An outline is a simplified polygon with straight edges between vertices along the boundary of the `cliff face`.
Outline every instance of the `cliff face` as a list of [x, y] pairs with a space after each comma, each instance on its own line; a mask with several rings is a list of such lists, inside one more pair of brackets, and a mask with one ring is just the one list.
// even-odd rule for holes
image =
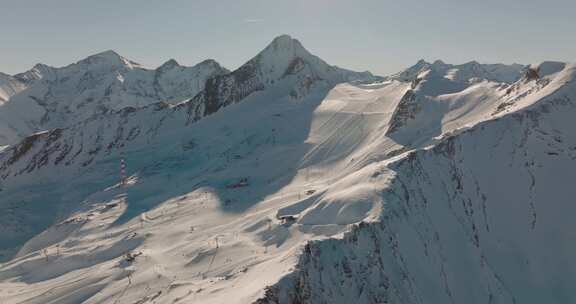
[[266, 296], [256, 303], [541, 303], [545, 302], [568, 303], [576, 301], [576, 296], [570, 289], [576, 281], [573, 257], [576, 253], [572, 225], [576, 207], [573, 203], [576, 191], [572, 185], [576, 177], [576, 134], [570, 126], [571, 117], [576, 116], [575, 89], [559, 91], [530, 109], [480, 124], [468, 131], [446, 139], [434, 147], [410, 153], [406, 158], [386, 165], [386, 169], [394, 172], [394, 183], [380, 193], [385, 205], [381, 218], [377, 222], [359, 224], [341, 240], [314, 241], [306, 247], [295, 272], [267, 290]]
[[191, 98], [203, 90], [207, 79], [230, 72], [211, 59], [190, 67], [181, 66], [174, 60], [170, 60], [156, 69], [146, 69], [128, 60], [112, 51], [106, 51], [86, 58], [78, 62], [64, 67], [56, 68], [39, 64], [26, 72], [12, 76], [0, 74], [0, 145], [14, 145], [25, 137], [34, 133], [56, 128], [64, 128], [72, 126], [88, 119], [94, 119], [100, 116], [127, 108], [138, 108], [161, 102], [175, 104]]
[[378, 78], [367, 72], [355, 72], [330, 65], [306, 50], [299, 41], [287, 35], [283, 35], [275, 39], [262, 51], [253, 58], [231, 73], [214, 77], [207, 81], [205, 90], [193, 98], [190, 104], [196, 117], [202, 117], [216, 112], [221, 108], [240, 101], [252, 93], [276, 87], [276, 90], [288, 90], [290, 96], [296, 99], [305, 96], [313, 85], [318, 82], [323, 82], [333, 86], [339, 83], [351, 81], [372, 81]]
[[[332, 66], [307, 51], [299, 41], [288, 36], [280, 36], [272, 41], [264, 50], [239, 68], [229, 73], [213, 61], [208, 60], [190, 68], [181, 67], [173, 59], [156, 69], [156, 78], [160, 79], [158, 75], [168, 75], [182, 81], [182, 74], [197, 70], [192, 85], [202, 81], [202, 85], [194, 86], [193, 92], [199, 91], [194, 98], [174, 105], [166, 102], [151, 102], [142, 106], [124, 106], [116, 110], [106, 107], [105, 111], [80, 120], [75, 118], [76, 122], [61, 128], [32, 134], [0, 154], [0, 176], [7, 184], [25, 174], [35, 173], [37, 169], [52, 170], [63, 165], [77, 169], [89, 167], [94, 161], [112, 155], [116, 155], [127, 146], [142, 147], [159, 139], [163, 133], [170, 133], [178, 129], [183, 135], [188, 132], [187, 127], [207, 116], [215, 113], [223, 108], [245, 100], [250, 96], [259, 92], [267, 94], [272, 99], [288, 98], [292, 100], [303, 100], [313, 89], [328, 90], [338, 84], [347, 81], [373, 80], [377, 79], [368, 72], [355, 72]], [[137, 67], [112, 51], [92, 56], [71, 66], [59, 69], [49, 68], [59, 73], [80, 74], [83, 70], [97, 71], [101, 77], [107, 78], [111, 72], [125, 71], [129, 74], [151, 72]], [[48, 77], [35, 67], [40, 76], [31, 80], [47, 82], [54, 81], [55, 76]], [[101, 91], [101, 87], [91, 82], [92, 90]], [[174, 87], [178, 88], [181, 84], [168, 81]], [[149, 88], [153, 86], [142, 83], [143, 88]], [[84, 96], [80, 93], [74, 100]], [[161, 87], [155, 89], [162, 91]]]
[[[0, 149], [0, 232], [0, 273], [0, 299], [8, 303], [255, 303], [575, 303], [571, 288], [574, 284], [573, 207], [576, 147], [573, 123], [576, 95], [575, 64], [545, 63], [530, 68], [539, 75], [516, 78], [516, 67], [494, 66], [499, 75], [514, 82], [491, 77], [486, 68], [474, 63], [458, 67], [436, 62], [436, 69], [424, 63], [404, 74], [410, 81], [392, 79], [367, 83], [353, 80], [376, 79], [369, 74], [352, 72], [331, 66], [305, 50], [297, 40], [282, 35], [238, 70], [210, 78], [194, 98], [178, 103], [160, 102], [106, 111], [64, 128], [34, 133], [12, 147]], [[107, 52], [82, 63], [107, 74], [108, 68], [122, 66], [137, 71], [133, 64]], [[49, 67], [37, 67], [37, 72], [18, 76], [27, 86], [53, 74]], [[156, 71], [164, 76], [180, 67], [171, 60]], [[179, 88], [178, 83], [167, 82], [169, 88]], [[91, 86], [88, 75], [81, 84]]]

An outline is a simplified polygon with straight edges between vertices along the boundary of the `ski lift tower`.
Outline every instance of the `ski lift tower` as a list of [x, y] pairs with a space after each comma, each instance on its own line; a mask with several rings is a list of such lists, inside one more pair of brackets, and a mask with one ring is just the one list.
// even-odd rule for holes
[[120, 164], [120, 182], [121, 186], [125, 186], [127, 182], [126, 169], [126, 165], [124, 157], [121, 157]]

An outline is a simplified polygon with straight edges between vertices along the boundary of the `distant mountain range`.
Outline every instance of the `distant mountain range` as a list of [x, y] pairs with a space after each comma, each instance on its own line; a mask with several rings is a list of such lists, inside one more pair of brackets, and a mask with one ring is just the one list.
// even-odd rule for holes
[[251, 60], [230, 72], [211, 59], [187, 68], [172, 60], [151, 71], [109, 50], [59, 69], [37, 64], [32, 70], [15, 75], [0, 74], [0, 215], [0, 303], [285, 303], [575, 303], [572, 287], [576, 282], [571, 261], [576, 252], [573, 240], [576, 157], [576, 137], [573, 120], [576, 110], [576, 64], [556, 62], [521, 65], [467, 63], [458, 65], [420, 61], [398, 74], [382, 77], [332, 66], [306, 50], [298, 40], [286, 35], [277, 37]]
[[112, 51], [106, 51], [89, 57], [78, 62], [61, 68], [55, 68], [39, 64], [29, 71], [12, 76], [0, 74], [0, 116], [0, 144], [12, 144], [35, 132], [68, 126], [99, 115], [129, 107], [141, 107], [160, 102], [177, 103], [190, 98], [203, 90], [206, 79], [229, 72], [213, 60], [207, 60], [192, 67], [180, 66], [175, 60], [170, 60], [154, 70], [146, 69], [135, 63], [124, 58]]

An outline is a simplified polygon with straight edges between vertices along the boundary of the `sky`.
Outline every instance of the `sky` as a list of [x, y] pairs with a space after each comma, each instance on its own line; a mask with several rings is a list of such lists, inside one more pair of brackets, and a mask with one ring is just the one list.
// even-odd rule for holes
[[576, 61], [576, 0], [475, 0], [394, 0], [186, 0], [155, 1], [144, 0], [0, 0], [0, 72], [13, 74], [27, 70], [38, 62], [58, 67], [69, 64], [96, 53], [110, 49], [147, 67], [154, 68], [171, 58], [184, 65], [192, 65], [208, 58], [214, 59], [229, 69], [236, 68], [259, 52], [275, 37], [282, 34], [288, 34], [300, 40], [307, 49], [331, 64], [360, 71], [368, 70], [380, 75], [388, 75], [404, 69], [422, 59], [429, 61], [440, 59], [449, 63], [462, 63], [473, 60], [485, 63], [533, 63], [545, 60]]

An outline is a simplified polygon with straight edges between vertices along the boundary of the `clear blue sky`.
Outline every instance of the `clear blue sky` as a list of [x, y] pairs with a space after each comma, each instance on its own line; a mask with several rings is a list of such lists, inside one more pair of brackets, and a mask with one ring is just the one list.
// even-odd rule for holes
[[12, 74], [26, 70], [39, 62], [55, 66], [62, 66], [103, 50], [113, 49], [125, 57], [153, 68], [172, 57], [182, 64], [191, 65], [210, 57], [229, 68], [234, 69], [253, 56], [277, 35], [288, 34], [300, 40], [309, 50], [332, 64], [359, 70], [369, 70], [378, 74], [393, 73], [423, 58], [432, 61], [438, 58], [451, 63], [460, 63], [472, 60], [483, 62], [528, 63], [544, 60], [576, 61], [576, 0], [475, 0], [394, 0], [187, 0], [154, 1], [142, 0], [0, 0], [0, 71]]

